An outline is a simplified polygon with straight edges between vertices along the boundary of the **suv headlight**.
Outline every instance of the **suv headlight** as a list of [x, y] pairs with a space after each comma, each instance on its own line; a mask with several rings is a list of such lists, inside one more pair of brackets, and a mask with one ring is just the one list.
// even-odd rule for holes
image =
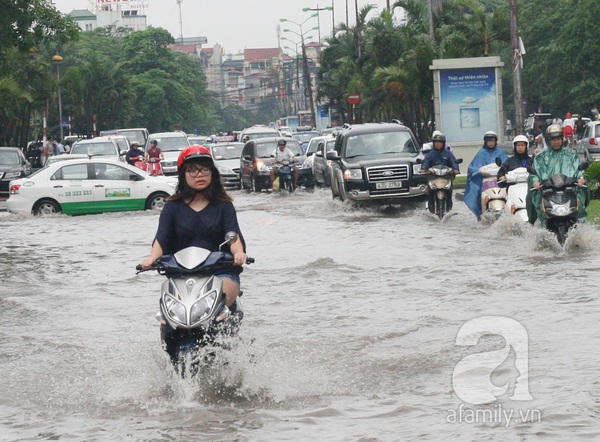
[[217, 168], [221, 174], [233, 174], [233, 173], [232, 169], [222, 166], [218, 166]]
[[257, 170], [261, 172], [265, 172], [270, 170], [269, 168], [264, 162], [260, 161], [256, 161], [256, 166]]
[[344, 179], [349, 179], [358, 180], [362, 179], [362, 170], [360, 169], [346, 169], [344, 172]]
[[419, 175], [420, 173], [421, 168], [421, 164], [413, 164], [413, 174], [415, 175]]

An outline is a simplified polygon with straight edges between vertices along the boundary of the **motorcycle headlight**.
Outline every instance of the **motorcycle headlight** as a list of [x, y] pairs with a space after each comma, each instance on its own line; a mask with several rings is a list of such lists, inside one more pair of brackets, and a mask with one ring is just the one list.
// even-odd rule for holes
[[190, 316], [190, 323], [194, 324], [206, 318], [210, 313], [217, 297], [216, 291], [211, 291], [208, 295], [204, 297], [199, 300], [192, 306]]
[[420, 174], [421, 166], [420, 164], [413, 164], [413, 174], [416, 175]]
[[164, 299], [165, 303], [166, 312], [171, 319], [182, 324], [187, 324], [186, 310], [185, 306], [179, 301], [170, 295], [166, 295]]
[[569, 204], [557, 205], [559, 204], [551, 204], [551, 208], [548, 208], [548, 213], [557, 216], [566, 216], [575, 211], [575, 208], [571, 208]]
[[217, 168], [221, 174], [231, 174], [235, 173], [232, 171], [232, 169], [222, 166], [218, 166]]
[[353, 179], [358, 180], [362, 179], [362, 170], [360, 169], [348, 169], [344, 171], [344, 178], [347, 179]]

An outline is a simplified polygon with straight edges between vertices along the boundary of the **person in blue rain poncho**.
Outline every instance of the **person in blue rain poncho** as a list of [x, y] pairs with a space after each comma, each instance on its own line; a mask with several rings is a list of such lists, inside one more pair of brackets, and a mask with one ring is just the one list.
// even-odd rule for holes
[[497, 135], [494, 131], [489, 131], [484, 134], [484, 142], [483, 146], [474, 158], [468, 168], [467, 183], [464, 198], [465, 203], [476, 216], [478, 221], [481, 220], [482, 211], [481, 202], [481, 197], [483, 177], [479, 169], [484, 166], [491, 163], [495, 163], [495, 159], [498, 158], [503, 162], [509, 158], [502, 150], [497, 147]]

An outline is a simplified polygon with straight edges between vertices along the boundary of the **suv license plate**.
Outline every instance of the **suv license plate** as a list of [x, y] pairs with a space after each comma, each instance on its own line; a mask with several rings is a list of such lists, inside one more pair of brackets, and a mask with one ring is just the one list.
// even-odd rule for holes
[[387, 189], [402, 188], [402, 181], [391, 181], [389, 182], [380, 182], [376, 183], [376, 189]]

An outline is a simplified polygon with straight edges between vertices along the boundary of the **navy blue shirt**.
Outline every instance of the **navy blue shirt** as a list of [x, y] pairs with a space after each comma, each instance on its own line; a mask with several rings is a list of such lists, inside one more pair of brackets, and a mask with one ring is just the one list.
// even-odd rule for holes
[[432, 149], [425, 157], [423, 164], [422, 163], [421, 168], [427, 170], [433, 166], [440, 165], [444, 165], [450, 167], [455, 170], [459, 170], [459, 167], [455, 157], [451, 152], [445, 149]]
[[[219, 251], [219, 245], [224, 242], [226, 232], [233, 231], [238, 233], [245, 250], [246, 246], [243, 236], [240, 230], [235, 209], [231, 202], [221, 203], [210, 203], [202, 210], [197, 212], [191, 208], [183, 201], [167, 201], [160, 215], [159, 224], [155, 239], [160, 245], [164, 254], [172, 254], [187, 247], [196, 246], [212, 251]], [[235, 266], [232, 270], [226, 273], [242, 273], [242, 266]], [[229, 251], [228, 247], [224, 247], [224, 251]]]

